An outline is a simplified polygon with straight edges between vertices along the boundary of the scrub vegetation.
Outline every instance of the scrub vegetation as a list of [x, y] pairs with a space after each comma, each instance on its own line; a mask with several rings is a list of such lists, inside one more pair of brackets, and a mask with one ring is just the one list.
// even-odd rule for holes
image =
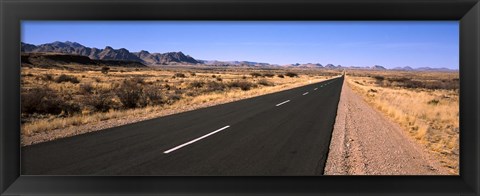
[[412, 72], [390, 71], [349, 71], [347, 74], [347, 82], [350, 87], [364, 98], [367, 102], [393, 121], [401, 125], [408, 134], [418, 142], [423, 145], [433, 154], [438, 157], [444, 166], [449, 168], [451, 173], [459, 173], [459, 72]]
[[[335, 75], [339, 75], [340, 71], [289, 69], [229, 68], [196, 67], [188, 66], [172, 66], [157, 68], [102, 67], [73, 65], [68, 65], [61, 68], [22, 67], [21, 74], [21, 129], [22, 137], [29, 137], [39, 134], [44, 134], [54, 130], [91, 125], [103, 121], [138, 117], [147, 118], [152, 118], [243, 99], [279, 91], [327, 79]], [[276, 77], [286, 75], [292, 77]]]

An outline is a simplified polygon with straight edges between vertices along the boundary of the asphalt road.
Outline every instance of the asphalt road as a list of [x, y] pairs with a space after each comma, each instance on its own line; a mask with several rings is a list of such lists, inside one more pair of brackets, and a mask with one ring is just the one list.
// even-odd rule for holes
[[269, 176], [286, 175], [322, 175], [327, 155], [344, 77], [334, 79], [272, 94], [168, 116], [62, 139], [23, 147], [21, 157], [21, 174], [26, 175], [183, 175], [189, 176], [206, 175], [222, 176], [227, 175], [245, 175], [250, 176], [265, 175]]

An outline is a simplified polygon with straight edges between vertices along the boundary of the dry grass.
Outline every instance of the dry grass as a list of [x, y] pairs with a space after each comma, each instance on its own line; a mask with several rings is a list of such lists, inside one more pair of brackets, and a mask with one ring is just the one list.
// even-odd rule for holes
[[[86, 126], [104, 121], [119, 119], [145, 119], [168, 115], [181, 112], [238, 100], [279, 91], [326, 79], [339, 73], [318, 71], [290, 70], [235, 69], [191, 68], [182, 67], [157, 69], [151, 68], [117, 68], [111, 67], [107, 74], [102, 73], [102, 68], [90, 68], [71, 66], [70, 69], [63, 70], [59, 69], [22, 68], [22, 103], [28, 97], [28, 93], [38, 88], [48, 88], [49, 94], [57, 97], [56, 102], [48, 101], [49, 97], [42, 98], [41, 102], [53, 104], [56, 108], [60, 104], [62, 109], [60, 112], [47, 110], [43, 113], [22, 111], [22, 119], [21, 132], [22, 138], [49, 133], [55, 131], [54, 139], [64, 137], [59, 129]], [[77, 104], [80, 110], [67, 113], [65, 103]], [[288, 72], [298, 73], [299, 77], [275, 77]], [[253, 72], [262, 74], [259, 76], [250, 76]]]
[[[458, 82], [458, 73], [437, 73], [415, 72], [392, 72], [394, 71], [368, 73], [363, 71], [350, 73], [347, 80], [349, 86], [364, 97], [366, 101], [386, 115], [387, 117], [400, 124], [410, 136], [423, 145], [433, 154], [440, 159], [441, 164], [448, 168], [451, 173], [458, 174], [459, 170], [459, 95], [458, 84], [453, 84]], [[417, 87], [406, 85], [409, 81], [416, 81]], [[433, 84], [439, 84], [436, 89], [428, 88]], [[396, 80], [399, 78], [408, 78], [408, 80]]]

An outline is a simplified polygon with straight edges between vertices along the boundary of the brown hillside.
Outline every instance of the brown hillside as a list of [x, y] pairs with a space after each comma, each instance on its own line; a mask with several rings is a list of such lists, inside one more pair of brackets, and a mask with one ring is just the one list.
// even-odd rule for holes
[[61, 67], [64, 65], [74, 65], [97, 66], [104, 66], [127, 67], [146, 67], [145, 65], [139, 62], [130, 61], [112, 60], [93, 60], [88, 57], [84, 56], [76, 55], [65, 54], [53, 53], [21, 53], [21, 66], [25, 67], [29, 67], [50, 68]]

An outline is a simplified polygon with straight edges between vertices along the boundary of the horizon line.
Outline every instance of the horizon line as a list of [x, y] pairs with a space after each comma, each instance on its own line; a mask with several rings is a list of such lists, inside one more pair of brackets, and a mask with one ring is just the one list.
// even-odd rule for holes
[[[300, 64], [298, 65], [313, 64], [319, 64], [323, 66], [328, 65], [335, 65], [334, 63], [327, 63], [325, 64], [317, 62], [314, 63], [310, 62], [306, 62], [302, 63], [298, 62], [292, 63], [284, 63], [280, 64], [276, 63], [262, 62], [254, 60], [223, 60], [213, 59], [195, 58], [189, 55], [184, 53], [187, 56], [189, 56], [199, 61], [207, 61], [230, 62], [244, 62], [261, 63], [265, 63], [271, 65], [282, 66], [289, 65], [293, 65]], [[53, 42], [38, 44], [38, 45], [20, 41], [21, 44], [28, 44], [36, 46], [55, 43], [57, 42], [62, 43], [67, 43], [67, 42], [75, 44], [76, 43], [85, 47], [91, 48], [95, 48], [100, 50], [104, 50], [104, 49], [109, 47], [115, 50], [125, 49], [129, 52], [134, 53], [138, 53], [142, 51], [149, 52], [147, 53], [153, 54], [157, 53], [158, 54], [163, 54], [172, 52], [173, 51], [163, 53], [159, 52], [151, 52], [147, 50], [132, 51], [125, 47], [115, 48], [107, 44], [103, 49], [84, 45], [84, 44], [74, 41], [67, 40], [65, 41], [57, 41], [59, 40]], [[439, 67], [421, 66], [417, 66], [419, 67], [413, 66], [413, 67], [408, 65], [404, 66], [397, 66], [390, 68], [388, 68], [383, 65], [375, 64], [368, 66], [362, 66], [348, 65], [346, 66], [338, 64], [337, 65], [346, 68], [370, 68], [376, 66], [381, 66], [389, 70], [393, 70], [399, 68], [405, 68], [409, 67], [413, 69], [429, 68], [436, 69], [445, 69], [449, 70], [458, 71], [460, 68], [453, 69], [445, 67]], [[178, 53], [183, 53], [180, 49]]]

